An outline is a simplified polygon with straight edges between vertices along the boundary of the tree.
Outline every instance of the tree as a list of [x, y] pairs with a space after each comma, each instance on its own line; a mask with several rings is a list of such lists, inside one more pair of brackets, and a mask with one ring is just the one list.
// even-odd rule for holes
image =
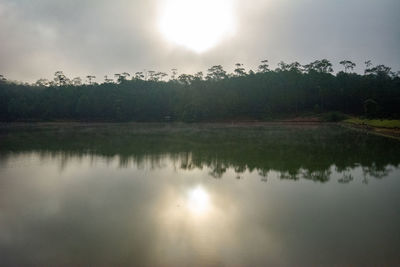
[[108, 78], [108, 75], [105, 75], [104, 78], [104, 82], [107, 83], [112, 83], [115, 81], [112, 79]]
[[81, 86], [82, 84], [82, 79], [79, 77], [75, 77], [77, 78], [73, 78], [72, 83], [73, 86]]
[[285, 63], [284, 61], [280, 61], [278, 64], [278, 68], [276, 70], [277, 72], [282, 71], [289, 71], [290, 69], [290, 65]]
[[157, 82], [158, 81], [162, 81], [166, 76], [167, 78], [168, 74], [163, 72], [158, 72], [155, 74]]
[[174, 69], [171, 69], [171, 74], [172, 72], [171, 76], [171, 80], [175, 80], [177, 78], [178, 70], [176, 68], [172, 68]]
[[260, 66], [259, 64], [258, 71], [261, 73], [265, 73], [270, 71], [269, 68], [268, 60], [262, 60]]
[[216, 66], [212, 66], [209, 70], [208, 68], [208, 73], [206, 78], [209, 80], [221, 80], [227, 78], [227, 74], [226, 72], [221, 65], [214, 65]]
[[151, 81], [156, 81], [156, 76], [155, 78], [156, 71], [153, 71], [151, 70], [147, 72], [148, 74], [148, 80]]
[[241, 76], [245, 76], [246, 74], [246, 72], [244, 68], [243, 69], [243, 64], [239, 63], [236, 63], [235, 66], [236, 67], [234, 71], [235, 75], [235, 76], [239, 77]]
[[305, 69], [308, 73], [312, 72], [325, 73], [332, 73], [333, 71], [332, 64], [329, 60], [325, 59], [321, 59], [323, 60], [317, 60], [309, 64], [304, 66]]
[[298, 62], [294, 62], [290, 64], [287, 67], [289, 71], [298, 73], [302, 73], [303, 69], [302, 71], [302, 65]]
[[145, 78], [144, 74], [142, 73], [144, 72], [136, 72], [134, 78], [137, 80], [144, 80]]
[[196, 80], [202, 81], [203, 79], [203, 72], [199, 71], [201, 72], [198, 72], [194, 75]]
[[93, 85], [92, 80], [96, 78], [96, 76], [92, 75], [87, 75], [86, 78], [88, 79], [89, 85], [92, 85], [92, 83]]
[[58, 71], [54, 73], [55, 78], [54, 76], [54, 81], [57, 86], [64, 86], [69, 84], [70, 82], [70, 80], [65, 76], [67, 75], [64, 75], [63, 71]]
[[364, 62], [365, 64], [365, 68], [364, 72], [366, 75], [368, 71], [369, 73], [369, 69], [372, 65], [372, 64], [371, 60], [368, 60]]
[[349, 69], [350, 70], [353, 71], [356, 66], [356, 64], [348, 60], [344, 60], [339, 63], [339, 64], [343, 65], [345, 70], [345, 73], [347, 73]]
[[189, 85], [195, 80], [195, 76], [186, 74], [182, 74], [178, 77], [178, 81], [182, 83], [182, 84]]
[[121, 73], [123, 74], [115, 74], [113, 75], [117, 78], [117, 82], [120, 83], [121, 83], [127, 80], [127, 77], [130, 77], [130, 74], [126, 72]]
[[365, 74], [368, 75], [374, 75], [384, 77], [389, 77], [391, 74], [391, 68], [384, 65], [377, 65], [377, 66], [365, 70]]
[[130, 73], [126, 72], [123, 72], [122, 75], [124, 78], [124, 80], [127, 80], [129, 76], [130, 77], [131, 77]]

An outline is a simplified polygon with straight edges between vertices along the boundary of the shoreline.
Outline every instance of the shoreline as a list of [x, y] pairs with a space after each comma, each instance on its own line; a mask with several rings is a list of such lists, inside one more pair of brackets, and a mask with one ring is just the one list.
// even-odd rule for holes
[[34, 126], [45, 126], [43, 127], [52, 126], [90, 126], [123, 125], [139, 125], [146, 126], [144, 125], [154, 126], [158, 125], [169, 126], [174, 126], [183, 125], [187, 126], [206, 125], [236, 126], [252, 126], [285, 125], [306, 125], [339, 124], [337, 123], [308, 120], [278, 120], [274, 121], [215, 121], [193, 122], [190, 123], [177, 121], [175, 122], [115, 122], [77, 121], [64, 121], [42, 122], [0, 122], [0, 127], [11, 127]]
[[392, 138], [400, 141], [400, 128], [393, 128], [375, 127], [364, 124], [358, 124], [344, 121], [342, 122], [327, 122], [323, 121], [318, 118], [294, 118], [292, 119], [287, 119], [268, 121], [255, 121], [250, 120], [234, 121], [214, 121], [189, 123], [185, 122], [113, 122], [79, 121], [65, 121], [37, 122], [0, 122], [0, 129], [12, 128], [39, 127], [85, 127], [120, 126], [160, 126], [164, 127], [175, 126], [225, 127], [251, 127], [274, 126], [295, 126], [293, 127], [328, 125], [339, 125], [347, 128], [388, 138]]

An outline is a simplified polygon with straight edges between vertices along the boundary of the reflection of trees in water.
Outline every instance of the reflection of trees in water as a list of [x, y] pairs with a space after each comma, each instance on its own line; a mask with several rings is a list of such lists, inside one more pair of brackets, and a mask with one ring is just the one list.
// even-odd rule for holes
[[244, 173], [256, 171], [263, 181], [267, 181], [271, 173], [278, 173], [278, 178], [292, 180], [307, 179], [312, 181], [325, 182], [331, 180], [332, 166], [336, 167], [336, 173], [340, 174], [339, 183], [348, 183], [354, 180], [352, 171], [360, 166], [366, 183], [369, 177], [382, 178], [390, 174], [390, 165], [397, 167], [400, 162], [400, 145], [398, 141], [369, 135], [365, 135], [339, 127], [294, 127], [270, 126], [254, 128], [240, 128], [214, 127], [203, 129], [194, 127], [138, 129], [111, 127], [95, 129], [85, 128], [81, 130], [75, 128], [29, 131], [11, 131], [0, 136], [0, 164], [4, 164], [9, 157], [25, 153], [39, 153], [44, 163], [48, 156], [60, 161], [60, 170], [64, 169], [71, 160], [78, 163], [89, 158], [92, 165], [100, 158], [110, 164], [118, 161], [119, 168], [127, 168], [133, 165], [138, 168], [149, 167], [153, 169], [166, 167], [166, 160], [171, 161], [176, 168], [187, 170], [210, 168], [210, 177], [221, 178], [230, 168], [234, 171], [236, 179], [244, 178]]
[[280, 179], [295, 180], [295, 181], [300, 179], [299, 173], [294, 173], [284, 172], [280, 172], [279, 177]]
[[377, 166], [374, 162], [372, 165], [367, 167], [365, 166], [362, 167], [363, 177], [363, 182], [364, 184], [368, 184], [369, 180], [369, 177], [372, 177], [377, 179], [381, 179], [388, 176], [393, 169], [391, 167], [387, 166]]
[[331, 173], [331, 170], [329, 169], [327, 170], [320, 170], [316, 171], [304, 170], [302, 173], [302, 178], [314, 181], [326, 182], [329, 181]]
[[222, 163], [220, 163], [216, 162], [213, 166], [208, 166], [211, 167], [211, 171], [209, 172], [210, 176], [215, 177], [213, 178], [218, 178], [218, 179], [222, 177], [225, 173], [229, 167], [230, 166], [226, 166]]
[[[180, 168], [186, 170], [191, 170], [196, 168], [196, 167], [192, 160], [192, 153], [189, 153], [185, 152], [187, 153], [182, 153], [180, 156], [180, 161], [181, 161]], [[179, 160], [179, 159], [175, 159], [175, 161], [178, 160]]]
[[389, 175], [389, 174], [392, 170], [391, 168], [384, 166], [377, 166], [375, 163], [370, 166], [362, 168], [365, 176], [369, 176], [380, 179], [385, 177]]
[[348, 170], [348, 172], [344, 172], [340, 174], [342, 174], [342, 176], [338, 181], [339, 183], [346, 184], [352, 182], [354, 179], [353, 175], [349, 172], [352, 170]]

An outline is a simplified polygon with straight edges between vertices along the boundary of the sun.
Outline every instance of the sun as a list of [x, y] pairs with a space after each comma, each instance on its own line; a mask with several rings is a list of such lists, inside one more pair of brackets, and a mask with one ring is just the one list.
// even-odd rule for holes
[[160, 9], [159, 24], [159, 29], [166, 39], [178, 45], [199, 53], [204, 52], [215, 46], [224, 39], [233, 35], [235, 30], [234, 15], [234, 5], [233, 0], [159, 0], [163, 2]]

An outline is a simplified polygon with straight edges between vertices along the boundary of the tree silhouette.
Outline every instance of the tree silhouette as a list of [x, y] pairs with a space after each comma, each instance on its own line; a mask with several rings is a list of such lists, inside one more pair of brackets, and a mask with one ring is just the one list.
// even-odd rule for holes
[[243, 64], [239, 63], [236, 63], [235, 66], [236, 67], [234, 71], [235, 75], [235, 76], [239, 77], [241, 76], [245, 76], [246, 74], [246, 72], [244, 68], [243, 69]]
[[311, 72], [326, 73], [332, 73], [333, 71], [332, 64], [329, 60], [325, 59], [321, 59], [323, 60], [317, 60], [311, 63], [304, 66], [305, 70], [309, 73]]
[[64, 71], [58, 71], [54, 73], [55, 78], [54, 76], [54, 81], [57, 86], [64, 86], [69, 84], [70, 82], [70, 81], [63, 72]]
[[86, 78], [88, 79], [89, 85], [93, 85], [92, 80], [96, 78], [96, 76], [92, 75], [87, 75]]
[[377, 65], [377, 66], [370, 68], [366, 69], [365, 72], [366, 75], [374, 75], [383, 77], [387, 77], [391, 75], [392, 74], [391, 69], [391, 68], [384, 65]]
[[198, 72], [194, 75], [196, 80], [202, 81], [203, 80], [203, 76], [204, 76], [203, 72], [199, 71], [201, 72]]
[[369, 69], [372, 65], [372, 64], [371, 60], [368, 60], [364, 62], [365, 64], [365, 68], [364, 72], [366, 75], [369, 71]]
[[276, 70], [277, 72], [282, 71], [289, 71], [290, 69], [290, 64], [286, 64], [285, 62], [281, 61], [278, 64], [278, 68]]
[[157, 81], [156, 77], [155, 73], [156, 75], [156, 71], [150, 70], [146, 73], [148, 73], [148, 80], [151, 81]]
[[172, 68], [174, 69], [171, 69], [171, 74], [172, 72], [171, 76], [171, 80], [175, 80], [177, 78], [178, 70], [176, 68]]
[[351, 71], [353, 71], [356, 66], [356, 64], [348, 60], [344, 60], [339, 63], [342, 65], [343, 65], [346, 73], [350, 70]]
[[107, 83], [112, 83], [115, 81], [113, 79], [109, 78], [108, 79], [108, 75], [105, 75], [104, 78], [104, 82]]
[[208, 73], [206, 78], [209, 80], [221, 80], [227, 78], [227, 73], [223, 68], [221, 65], [214, 65], [216, 66], [212, 66], [209, 70], [208, 68]]
[[258, 69], [260, 73], [266, 73], [270, 71], [269, 68], [268, 60], [262, 60], [260, 65], [259, 65]]
[[164, 78], [168, 76], [168, 74], [163, 72], [158, 72], [154, 75], [156, 76], [156, 81], [160, 81], [164, 80]]
[[183, 84], [185, 85], [189, 85], [195, 80], [195, 76], [186, 74], [182, 74], [178, 77], [178, 81]]
[[136, 72], [134, 78], [137, 80], [144, 80], [145, 78], [144, 74], [142, 73], [144, 72]]
[[127, 80], [127, 77], [130, 77], [130, 74], [126, 72], [124, 72], [120, 74], [116, 73], [118, 74], [114, 74], [115, 78], [117, 78], [117, 82], [120, 83], [121, 83]]
[[299, 73], [302, 73], [303, 72], [302, 65], [298, 62], [294, 62], [289, 64], [288, 65], [287, 67], [288, 71]]

